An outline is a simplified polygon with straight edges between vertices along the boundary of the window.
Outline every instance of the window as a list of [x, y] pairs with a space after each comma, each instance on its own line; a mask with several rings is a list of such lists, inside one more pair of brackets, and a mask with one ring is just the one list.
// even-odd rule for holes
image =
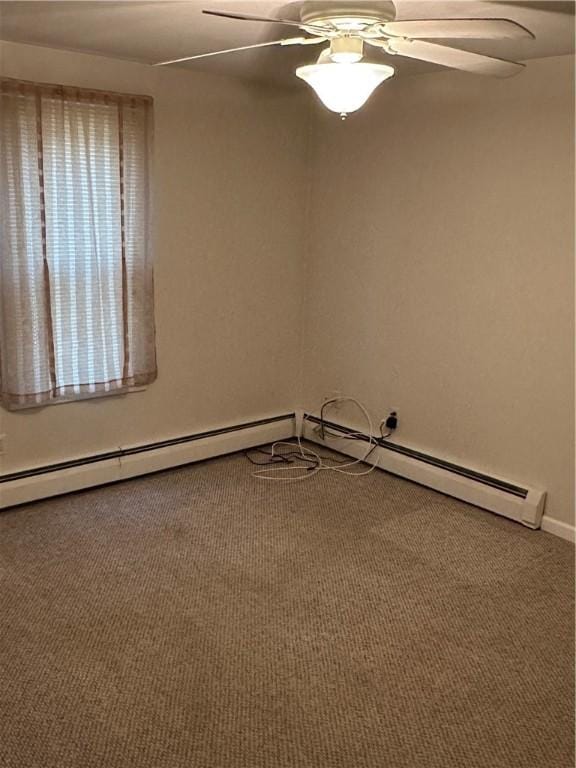
[[0, 250], [0, 399], [5, 408], [14, 409], [121, 392], [150, 383], [156, 376], [153, 305], [153, 284], [149, 227], [150, 209], [149, 174], [152, 122], [152, 100], [148, 97], [121, 95], [3, 79], [0, 83]]

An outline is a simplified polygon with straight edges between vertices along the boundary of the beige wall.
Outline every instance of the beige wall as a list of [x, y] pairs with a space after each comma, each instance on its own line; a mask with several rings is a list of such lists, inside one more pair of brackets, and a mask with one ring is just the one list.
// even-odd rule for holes
[[408, 78], [384, 84], [364, 110], [343, 123], [315, 103], [307, 90], [295, 96], [204, 74], [148, 67], [104, 58], [2, 43], [2, 70], [7, 76], [153, 94], [155, 98], [155, 228], [157, 329], [160, 376], [146, 392], [13, 414], [0, 410], [0, 431], [7, 434], [3, 472], [289, 410], [299, 403], [315, 409], [322, 397], [338, 389], [366, 402], [376, 420], [394, 406], [402, 419], [397, 441], [549, 491], [548, 515], [569, 523], [573, 515], [573, 181], [572, 58], [532, 61], [521, 77], [498, 82], [449, 72]]
[[7, 434], [3, 471], [11, 470], [199, 430], [292, 410], [296, 397], [303, 246], [303, 212], [306, 117], [302, 113], [300, 98], [209, 75], [150, 67], [98, 57], [6, 43], [2, 47], [2, 71], [5, 76], [154, 95], [155, 103], [154, 235], [159, 379], [144, 392], [17, 413], [0, 410], [0, 431]]
[[548, 515], [573, 523], [574, 442], [573, 115], [573, 58], [531, 61], [519, 78], [500, 81], [447, 72], [407, 78], [384, 85], [363, 111], [344, 123], [318, 110], [314, 129], [306, 327], [305, 404], [311, 408], [334, 389], [364, 400], [376, 418], [397, 406], [402, 424], [396, 441], [549, 491]]

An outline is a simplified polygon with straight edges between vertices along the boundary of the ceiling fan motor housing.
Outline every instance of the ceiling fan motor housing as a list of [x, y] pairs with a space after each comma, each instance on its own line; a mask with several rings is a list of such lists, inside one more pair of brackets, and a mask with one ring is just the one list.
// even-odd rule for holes
[[344, 31], [352, 32], [394, 20], [396, 16], [396, 10], [393, 2], [389, 0], [369, 3], [359, 2], [326, 2], [326, 0], [311, 0], [303, 5], [300, 16], [302, 23], [320, 25], [328, 23]]

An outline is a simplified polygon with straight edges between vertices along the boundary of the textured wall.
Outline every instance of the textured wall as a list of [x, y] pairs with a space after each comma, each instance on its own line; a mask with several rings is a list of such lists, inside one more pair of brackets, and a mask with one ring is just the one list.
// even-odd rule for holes
[[159, 379], [145, 392], [12, 414], [0, 410], [0, 432], [7, 433], [3, 471], [106, 450], [122, 444], [148, 441], [291, 410], [296, 397], [303, 246], [306, 116], [300, 97], [245, 85], [239, 81], [171, 69], [155, 69], [138, 64], [23, 45], [3, 43], [2, 71], [5, 76], [154, 95], [155, 103], [154, 223], [157, 332]]
[[517, 78], [501, 81], [453, 73], [437, 73], [385, 83], [363, 111], [344, 123], [318, 109], [314, 129], [306, 328], [306, 405], [311, 408], [335, 388], [365, 401], [376, 419], [395, 405], [402, 421], [397, 441], [521, 482], [542, 486], [549, 491], [548, 514], [566, 522], [573, 520], [574, 369], [573, 154], [573, 58], [563, 57], [528, 62], [528, 69]]
[[7, 43], [2, 45], [2, 71], [9, 76], [152, 94], [156, 101], [155, 228], [159, 380], [145, 392], [15, 414], [0, 411], [0, 431], [7, 433], [4, 471], [289, 410], [298, 402], [311, 408], [335, 389], [363, 399], [376, 420], [394, 405], [401, 411], [399, 441], [549, 491], [548, 515], [568, 523], [573, 519], [573, 370], [573, 58], [532, 60], [520, 78], [499, 81], [447, 72], [408, 78], [384, 84], [364, 110], [343, 123], [316, 103], [308, 90], [298, 95], [265, 90], [228, 79], [182, 71], [156, 69], [103, 58]]

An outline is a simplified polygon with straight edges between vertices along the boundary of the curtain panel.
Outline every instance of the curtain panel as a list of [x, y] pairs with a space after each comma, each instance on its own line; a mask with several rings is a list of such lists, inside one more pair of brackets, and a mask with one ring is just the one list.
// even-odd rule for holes
[[152, 98], [25, 82], [1, 78], [0, 87], [0, 403], [10, 410], [122, 392], [151, 383], [156, 377], [152, 258], [150, 230], [150, 175], [153, 107]]

